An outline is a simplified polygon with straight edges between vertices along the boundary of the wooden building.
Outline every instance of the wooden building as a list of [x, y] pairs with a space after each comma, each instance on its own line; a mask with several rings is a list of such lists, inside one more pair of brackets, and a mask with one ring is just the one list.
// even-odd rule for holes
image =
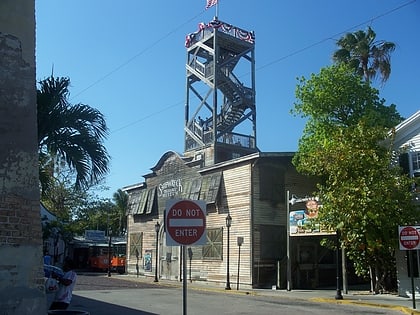
[[[183, 157], [174, 152], [167, 152], [161, 158], [150, 174], [146, 175], [144, 183], [124, 188], [129, 194], [127, 271], [131, 273], [154, 276], [156, 260], [158, 256], [158, 278], [177, 280], [181, 277], [180, 246], [167, 246], [164, 222], [164, 213], [167, 200], [171, 198], [199, 200], [205, 200], [207, 207], [207, 245], [191, 247], [192, 254], [190, 275], [193, 280], [208, 281], [225, 284], [227, 276], [227, 249], [229, 241], [230, 278], [232, 282], [248, 287], [285, 286], [286, 276], [286, 246], [287, 208], [285, 192], [291, 190], [298, 195], [306, 195], [314, 190], [314, 181], [297, 173], [291, 162], [293, 153], [263, 153], [259, 152], [206, 167], [200, 167], [193, 159]], [[312, 287], [333, 283], [335, 278], [324, 281], [315, 268], [321, 266], [324, 271], [329, 268], [335, 270], [334, 261], [323, 262], [327, 250], [320, 247], [318, 238], [309, 238], [305, 236], [292, 245], [294, 271], [292, 275], [296, 287]], [[227, 215], [231, 215], [230, 240], [227, 239], [227, 228], [225, 222]], [[244, 239], [241, 248], [237, 245], [238, 237]], [[154, 228], [157, 222], [161, 225], [157, 234]], [[298, 254], [309, 251], [310, 257], [306, 256]], [[239, 251], [241, 256], [238, 276]], [[158, 251], [156, 255], [156, 240]]]

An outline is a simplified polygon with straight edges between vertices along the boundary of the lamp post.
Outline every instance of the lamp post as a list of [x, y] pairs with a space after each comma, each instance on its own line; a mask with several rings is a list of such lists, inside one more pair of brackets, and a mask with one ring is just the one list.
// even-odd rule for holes
[[229, 213], [228, 216], [226, 218], [227, 236], [227, 275], [226, 279], [227, 279], [225, 290], [231, 290], [230, 283], [229, 272], [230, 246], [230, 230], [232, 219], [232, 218]]
[[158, 282], [158, 256], [159, 258], [158, 249], [158, 242], [159, 236], [160, 226], [159, 222], [156, 222], [155, 226], [156, 238], [156, 246], [155, 269], [155, 277], [154, 282]]
[[343, 298], [341, 290], [340, 279], [340, 255], [340, 245], [339, 236], [339, 232], [337, 229], [336, 236], [336, 292], [335, 299], [338, 300], [342, 300]]

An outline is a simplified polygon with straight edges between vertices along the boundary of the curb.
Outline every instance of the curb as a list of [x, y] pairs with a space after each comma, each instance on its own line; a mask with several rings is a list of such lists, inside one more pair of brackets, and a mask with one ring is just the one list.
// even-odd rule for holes
[[394, 305], [378, 303], [364, 301], [358, 300], [345, 299], [341, 300], [337, 300], [329, 298], [310, 298], [309, 300], [314, 302], [327, 303], [346, 304], [350, 304], [366, 306], [381, 308], [385, 308], [394, 310], [402, 312], [406, 314], [415, 315], [420, 315], [420, 311], [414, 310], [410, 308], [402, 306], [398, 306]]

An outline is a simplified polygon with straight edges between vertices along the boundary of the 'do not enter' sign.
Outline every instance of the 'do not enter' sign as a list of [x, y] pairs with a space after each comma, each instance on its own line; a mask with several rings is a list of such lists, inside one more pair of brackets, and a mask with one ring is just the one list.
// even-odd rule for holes
[[419, 248], [420, 242], [420, 235], [418, 231], [419, 226], [400, 226], [399, 229], [399, 234], [400, 250], [414, 250]]
[[181, 200], [177, 199], [172, 199], [167, 201], [165, 215], [166, 237], [166, 242], [168, 246], [187, 245], [204, 245], [206, 242], [206, 205], [204, 201], [198, 200], [191, 200], [185, 199]]

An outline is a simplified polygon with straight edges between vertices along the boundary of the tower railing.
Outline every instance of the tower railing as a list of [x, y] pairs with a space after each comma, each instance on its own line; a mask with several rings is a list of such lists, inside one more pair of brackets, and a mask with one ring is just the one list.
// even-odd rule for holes
[[255, 43], [255, 37], [254, 32], [244, 30], [240, 28], [216, 19], [215, 19], [207, 24], [203, 23], [199, 23], [198, 31], [186, 35], [185, 46], [188, 48], [195, 43], [200, 41], [205, 38], [211, 36], [215, 30], [231, 36], [246, 42], [253, 44]]

